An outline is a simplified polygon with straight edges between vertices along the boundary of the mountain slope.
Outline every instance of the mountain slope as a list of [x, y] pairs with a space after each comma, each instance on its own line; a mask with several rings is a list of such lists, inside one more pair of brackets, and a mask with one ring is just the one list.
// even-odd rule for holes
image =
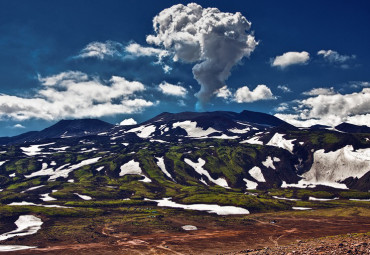
[[370, 133], [370, 127], [364, 125], [360, 126], [348, 123], [343, 123], [339, 125], [334, 128], [336, 129], [343, 132], [354, 133]]
[[113, 139], [126, 140], [129, 133], [133, 139], [132, 134], [136, 134], [138, 139], [145, 139], [149, 138], [159, 140], [171, 141], [173, 142], [179, 139], [209, 139], [213, 138], [222, 139], [242, 139], [251, 137], [260, 132], [266, 132], [273, 129], [294, 130], [298, 130], [297, 128], [273, 116], [267, 114], [247, 111], [244, 111], [240, 113], [220, 111], [214, 112], [185, 112], [173, 114], [174, 113], [163, 113], [153, 118], [138, 125], [130, 126], [116, 126], [110, 133]]
[[55, 124], [51, 126], [40, 131], [33, 131], [22, 134], [17, 136], [11, 137], [4, 137], [0, 138], [0, 144], [6, 145], [7, 144], [18, 144], [30, 142], [40, 141], [46, 139], [60, 138], [73, 137], [80, 137], [90, 135], [95, 135], [101, 132], [105, 132], [112, 128], [114, 125], [100, 120], [94, 119], [79, 119], [77, 120], [62, 120]]
[[206, 128], [211, 126], [212, 120], [219, 125], [223, 124], [214, 120], [229, 120], [226, 122], [235, 121], [240, 121], [245, 122], [256, 125], [274, 127], [283, 126], [287, 128], [295, 128], [295, 127], [280, 119], [274, 116], [268, 114], [244, 110], [240, 113], [230, 112], [226, 111], [204, 112], [186, 112], [178, 113], [174, 114], [165, 112], [141, 124], [147, 124], [155, 122], [164, 122], [183, 121], [187, 120], [194, 121], [201, 121], [206, 124], [204, 126], [200, 124], [200, 126]]
[[[290, 208], [286, 202], [278, 202], [268, 194], [263, 195], [267, 200], [248, 197], [245, 193], [279, 189], [284, 190], [307, 189], [311, 192], [318, 190], [330, 191], [329, 199], [352, 188], [366, 191], [370, 189], [369, 177], [370, 167], [370, 134], [362, 133], [345, 133], [325, 129], [321, 130], [297, 129], [274, 117], [246, 111], [239, 113], [229, 112], [162, 114], [141, 124], [129, 126], [113, 126], [96, 120], [62, 121], [42, 131], [29, 134], [40, 140], [28, 140], [20, 145], [0, 146], [0, 191], [0, 202], [5, 203], [28, 201], [40, 204], [41, 195], [57, 190], [52, 196], [65, 201], [75, 198], [76, 194], [84, 194], [96, 200], [113, 199], [159, 199], [171, 197], [177, 202], [220, 203], [224, 205], [236, 205], [244, 207], [251, 211], [260, 211], [269, 208], [275, 210]], [[245, 199], [249, 200], [248, 205], [244, 204]]]

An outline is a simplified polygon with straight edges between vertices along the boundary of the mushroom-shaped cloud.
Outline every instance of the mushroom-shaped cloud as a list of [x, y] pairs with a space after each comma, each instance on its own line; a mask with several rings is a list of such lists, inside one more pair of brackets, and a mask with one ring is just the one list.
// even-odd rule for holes
[[163, 47], [171, 52], [174, 56], [174, 61], [181, 61], [189, 63], [196, 63], [192, 69], [194, 77], [202, 87], [196, 95], [198, 98], [198, 105], [201, 109], [208, 102], [218, 89], [222, 88], [225, 84], [225, 80], [229, 77], [231, 68], [239, 62], [244, 56], [248, 57], [254, 50], [258, 43], [255, 39], [253, 33], [248, 33], [252, 24], [239, 12], [235, 13], [236, 14], [223, 12], [216, 8], [205, 8], [195, 3], [191, 3], [187, 5], [178, 4], [163, 10], [153, 20], [153, 24], [155, 35], [148, 35], [146, 39], [148, 43]]

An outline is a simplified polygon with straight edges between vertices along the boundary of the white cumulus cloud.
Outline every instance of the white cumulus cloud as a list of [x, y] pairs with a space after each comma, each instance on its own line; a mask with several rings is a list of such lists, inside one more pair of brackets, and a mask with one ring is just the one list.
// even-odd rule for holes
[[184, 97], [187, 95], [187, 89], [179, 85], [174, 85], [164, 81], [159, 85], [159, 90], [164, 94], [173, 96]]
[[305, 64], [309, 61], [310, 57], [309, 53], [305, 51], [301, 51], [303, 52], [287, 52], [280, 56], [278, 56], [273, 59], [272, 58], [271, 65], [274, 66], [279, 67], [283, 69], [289, 66], [294, 65], [300, 65]]
[[139, 57], [144, 56], [154, 56], [162, 58], [163, 56], [167, 56], [169, 54], [168, 51], [156, 48], [150, 47], [145, 47], [139, 44], [135, 43], [131, 43], [125, 47], [125, 51], [133, 56]]
[[330, 50], [321, 50], [317, 52], [317, 55], [321, 56], [327, 61], [331, 63], [343, 63], [351, 59], [353, 59], [357, 57], [354, 55], [348, 56], [350, 55], [342, 55], [337, 52], [338, 51]]
[[370, 87], [370, 82], [368, 81], [351, 81], [347, 84], [352, 88], [368, 87]]
[[342, 94], [338, 93], [330, 94], [324, 94], [314, 95], [306, 99], [296, 101], [297, 106], [293, 107], [294, 114], [285, 114], [283, 113], [274, 115], [296, 126], [310, 126], [316, 124], [320, 124], [334, 126], [343, 122], [347, 122], [359, 125], [369, 125], [370, 121], [370, 88], [363, 88], [362, 91], [348, 94]]
[[288, 104], [284, 102], [285, 103], [280, 103], [278, 107], [275, 108], [275, 111], [278, 112], [282, 112], [287, 110], [289, 105]]
[[121, 121], [119, 125], [123, 126], [128, 125], [136, 125], [137, 123], [133, 118], [129, 118], [127, 119], [123, 119], [125, 120]]
[[163, 58], [167, 56], [169, 56], [169, 52], [166, 50], [150, 47], [145, 47], [139, 44], [133, 42], [128, 45], [125, 48], [126, 54], [127, 52], [127, 57], [156, 57], [158, 60], [154, 63], [162, 66], [162, 68], [165, 73], [169, 73], [172, 69], [173, 68], [163, 62]]
[[58, 74], [45, 77], [40, 77], [42, 76], [38, 75], [38, 79], [43, 85], [48, 86], [52, 86], [57, 84], [58, 83], [67, 83], [71, 81], [78, 82], [86, 81], [89, 79], [88, 75], [79, 71], [69, 71], [65, 72], [62, 72]]
[[257, 43], [253, 35], [246, 32], [250, 30], [251, 24], [241, 13], [228, 13], [222, 12], [216, 8], [205, 8], [195, 3], [191, 3], [187, 5], [177, 4], [160, 12], [153, 20], [153, 24], [155, 35], [147, 35], [147, 42], [158, 46], [162, 46], [173, 54], [175, 62], [179, 60], [190, 63], [197, 63], [193, 68], [194, 77], [202, 87], [197, 94], [199, 101], [203, 105], [209, 101], [216, 91], [224, 86], [225, 80], [229, 77], [231, 68], [236, 64], [244, 57], [248, 57], [255, 48]]
[[108, 57], [122, 57], [122, 55], [124, 51], [124, 47], [121, 43], [112, 41], [108, 41], [104, 42], [93, 42], [89, 43], [86, 47], [82, 49], [78, 55], [73, 58], [93, 58], [104, 59]]
[[217, 97], [225, 99], [229, 99], [233, 95], [231, 91], [230, 91], [226, 85], [224, 86], [223, 87], [219, 89], [215, 92], [216, 96]]
[[169, 52], [165, 50], [151, 47], [146, 47], [134, 42], [132, 42], [125, 46], [121, 43], [113, 41], [108, 41], [104, 42], [92, 42], [83, 48], [78, 55], [73, 57], [74, 59], [93, 58], [97, 58], [101, 60], [106, 59], [118, 59], [124, 61], [128, 59], [134, 59], [140, 57], [153, 57], [157, 58], [157, 61], [153, 63], [155, 64], [161, 65], [165, 73], [169, 73], [172, 69], [172, 68], [163, 62], [163, 58], [169, 55]]
[[163, 94], [172, 96], [185, 97], [188, 92], [189, 91], [185, 88], [179, 85], [174, 85], [164, 81], [160, 84], [159, 85], [159, 89]]
[[98, 117], [117, 114], [125, 114], [141, 112], [144, 109], [153, 105], [154, 103], [138, 97], [137, 93], [144, 91], [145, 87], [142, 83], [134, 81], [128, 81], [124, 77], [114, 76], [107, 82], [102, 82], [96, 77], [90, 77], [86, 74], [79, 72], [70, 71], [47, 77], [39, 77], [41, 86], [32, 97], [21, 97], [3, 94], [0, 95], [0, 119], [8, 118], [16, 120], [24, 120], [33, 118], [51, 120], [66, 118]]
[[248, 103], [257, 101], [262, 100], [276, 99], [273, 95], [270, 89], [265, 85], [262, 84], [257, 86], [254, 90], [250, 90], [249, 87], [245, 86], [237, 89], [234, 96], [234, 101], [238, 102], [239, 103]]
[[301, 94], [308, 96], [326, 95], [332, 95], [336, 94], [336, 93], [333, 87], [329, 87], [331, 88], [314, 88], [309, 91], [304, 92]]
[[281, 91], [285, 93], [289, 93], [292, 92], [290, 88], [287, 86], [283, 85], [279, 85], [277, 88], [281, 90]]

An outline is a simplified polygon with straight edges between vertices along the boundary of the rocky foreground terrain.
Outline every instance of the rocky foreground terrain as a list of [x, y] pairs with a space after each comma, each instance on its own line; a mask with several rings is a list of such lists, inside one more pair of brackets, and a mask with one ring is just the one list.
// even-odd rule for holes
[[284, 254], [288, 255], [299, 254], [308, 254], [312, 255], [317, 254], [370, 254], [370, 233], [363, 234], [349, 234], [345, 235], [333, 236], [302, 241], [301, 239], [296, 242], [286, 246], [278, 246], [271, 248], [247, 250], [236, 254], [240, 255], [242, 254], [265, 255], [279, 255]]

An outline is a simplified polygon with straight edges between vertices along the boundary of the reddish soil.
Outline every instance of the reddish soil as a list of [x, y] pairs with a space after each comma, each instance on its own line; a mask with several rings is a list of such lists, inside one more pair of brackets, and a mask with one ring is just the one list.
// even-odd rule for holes
[[[169, 219], [171, 225], [180, 226], [189, 224], [197, 226], [199, 230], [191, 231], [159, 231], [149, 234], [132, 234], [128, 228], [124, 231], [108, 225], [99, 227], [103, 237], [98, 239], [93, 243], [54, 243], [49, 248], [45, 242], [44, 244], [47, 247], [8, 253], [12, 254], [30, 254], [34, 255], [41, 254], [122, 254], [249, 254], [287, 254], [289, 249], [273, 252], [273, 249], [281, 248], [291, 243], [297, 244], [297, 240], [302, 240], [351, 233], [365, 233], [370, 231], [370, 217], [302, 217], [284, 216], [274, 217], [270, 215], [265, 216], [250, 218], [245, 224], [219, 226], [211, 222], [192, 222], [185, 218], [175, 218]], [[359, 243], [368, 243], [368, 236], [365, 235]], [[328, 254], [324, 253], [304, 253], [307, 254]], [[307, 241], [300, 241], [301, 245]], [[339, 243], [335, 243], [337, 248]]]
[[310, 254], [314, 255], [325, 254], [358, 254], [364, 255], [370, 254], [370, 238], [369, 234], [349, 234], [347, 235], [343, 235], [320, 238], [316, 238], [304, 241], [300, 240], [287, 246], [283, 246], [267, 247], [263, 249], [247, 250], [237, 253], [233, 255], [276, 255], [285, 254], [290, 255], [297, 254]]

